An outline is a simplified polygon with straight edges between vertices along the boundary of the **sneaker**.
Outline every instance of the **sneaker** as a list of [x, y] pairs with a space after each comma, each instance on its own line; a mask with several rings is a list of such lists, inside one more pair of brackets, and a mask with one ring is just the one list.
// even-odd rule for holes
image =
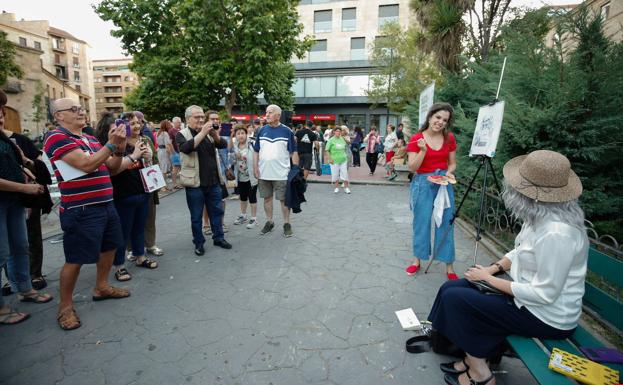
[[210, 226], [203, 226], [203, 231], [204, 235], [211, 235], [212, 233]]
[[237, 217], [237, 219], [232, 223], [235, 225], [240, 225], [247, 222], [247, 220], [246, 215], [242, 215], [242, 214]]
[[156, 246], [151, 246], [153, 247], [146, 248], [146, 251], [150, 253], [155, 256], [160, 256], [164, 255], [164, 251], [160, 248]]
[[345, 187], [347, 188], [344, 188], [344, 190], [346, 194], [350, 194], [351, 193], [351, 189], [350, 191], [349, 187]]
[[293, 236], [293, 234], [291, 226], [289, 223], [285, 223], [283, 226], [284, 231], [283, 232], [283, 236], [285, 237], [289, 237]]
[[134, 262], [135, 261], [137, 257], [133, 255], [131, 251], [129, 251], [126, 256], [126, 259], [131, 262]]
[[229, 231], [229, 227], [225, 224], [224, 223], [222, 227], [223, 229], [223, 233], [227, 233]]
[[267, 221], [261, 231], [261, 235], [264, 235], [272, 231], [274, 227], [274, 222], [270, 221]]
[[393, 175], [389, 177], [388, 180], [392, 181], [397, 178], [398, 174], [394, 173], [395, 174], [391, 174]]
[[247, 229], [251, 229], [255, 227], [257, 223], [257, 220], [255, 218], [251, 218], [246, 226]]
[[222, 240], [214, 240], [213, 243], [216, 246], [226, 249], [231, 249], [232, 247], [232, 245], [225, 240], [224, 239]]
[[196, 247], [194, 251], [196, 255], [201, 256], [205, 254], [205, 251], [203, 246], [198, 246], [200, 247]]
[[335, 195], [336, 194], [339, 193], [339, 189], [337, 186], [334, 190]]

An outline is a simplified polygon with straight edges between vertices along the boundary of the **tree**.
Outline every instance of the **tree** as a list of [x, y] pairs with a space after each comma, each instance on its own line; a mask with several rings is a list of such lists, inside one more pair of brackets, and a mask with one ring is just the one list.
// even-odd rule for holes
[[158, 117], [165, 117], [172, 110], [169, 103], [173, 103], [178, 114], [181, 105], [200, 104], [216, 105], [223, 97], [228, 115], [236, 104], [252, 110], [257, 110], [257, 96], [263, 94], [266, 101], [290, 108], [295, 97], [290, 88], [294, 78], [294, 67], [289, 63], [293, 56], [302, 57], [310, 47], [310, 38], [298, 39], [304, 27], [299, 23], [295, 0], [105, 0], [94, 8], [102, 19], [112, 21], [119, 29], [111, 33], [121, 38], [124, 49], [133, 56], [133, 68], [141, 78], [141, 84], [126, 101], [132, 105], [145, 104], [150, 108], [142, 108]]
[[36, 83], [35, 90], [36, 92], [34, 96], [31, 104], [32, 108], [32, 112], [31, 116], [32, 120], [36, 125], [37, 131], [40, 128], [39, 123], [45, 119], [46, 115], [46, 110], [44, 100], [44, 89], [41, 81], [37, 80]]
[[[441, 81], [440, 73], [436, 67], [433, 57], [418, 48], [418, 42], [422, 37], [421, 31], [414, 27], [403, 30], [398, 23], [387, 23], [381, 31], [382, 38], [377, 38], [372, 45], [371, 56], [371, 63], [379, 68], [379, 73], [371, 76], [371, 85], [367, 94], [374, 103], [387, 102], [392, 111], [402, 111], [413, 98], [420, 93], [423, 88], [434, 80]], [[390, 88], [389, 81], [390, 76], [392, 79]]]
[[23, 72], [19, 66], [15, 62], [15, 46], [11, 42], [6, 39], [7, 34], [3, 31], [0, 31], [0, 85], [4, 85], [9, 77], [12, 76], [19, 78], [23, 77]]

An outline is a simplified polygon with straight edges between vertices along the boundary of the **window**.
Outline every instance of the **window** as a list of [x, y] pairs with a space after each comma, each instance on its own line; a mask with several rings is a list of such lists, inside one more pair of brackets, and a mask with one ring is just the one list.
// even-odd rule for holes
[[74, 81], [76, 82], [80, 82], [80, 72], [78, 71], [74, 71]]
[[607, 20], [609, 15], [610, 6], [610, 2], [607, 2], [607, 3], [601, 6], [600, 13], [602, 20]]
[[291, 88], [295, 95], [295, 97], [304, 97], [305, 95], [305, 79], [303, 78], [296, 78]]
[[346, 32], [349, 31], [355, 31], [356, 29], [356, 8], [346, 8], [342, 9], [342, 31]]
[[75, 54], [79, 54], [80, 52], [80, 44], [78, 43], [73, 43], [72, 46], [72, 52]]
[[62, 50], [64, 50], [64, 47], [62, 43], [62, 40], [58, 38], [54, 38], [52, 39], [53, 49]]
[[79, 85], [75, 85], [76, 90], [79, 92], [81, 92], [81, 86]]
[[390, 22], [394, 22], [398, 21], [399, 11], [399, 7], [396, 3], [395, 5], [379, 5], [379, 29], [383, 27], [386, 23]]
[[325, 10], [321, 11], [314, 11], [314, 33], [326, 33], [331, 32], [332, 22], [332, 10]]
[[366, 54], [365, 45], [365, 37], [357, 37], [355, 38], [351, 38], [350, 56], [350, 60], [367, 60]]
[[41, 43], [37, 41], [35, 41], [34, 44], [35, 49], [41, 50]]
[[75, 68], [79, 68], [80, 66], [79, 58], [74, 56], [73, 59], [73, 67]]
[[336, 77], [313, 77], [311, 78], [305, 78], [305, 97], [335, 97]]
[[353, 75], [351, 76], [337, 76], [337, 96], [366, 96], [366, 92], [368, 89], [369, 75]]
[[25, 47], [27, 46], [27, 39], [23, 37], [19, 37], [19, 45]]
[[103, 89], [101, 88], [95, 88], [95, 92], [98, 93], [103, 93]]
[[55, 65], [59, 65], [60, 63], [60, 55], [58, 54], [54, 54], [54, 61]]
[[67, 79], [66, 72], [64, 67], [56, 67], [56, 76], [61, 79]]
[[327, 40], [316, 40], [311, 49], [309, 56], [309, 62], [320, 62], [327, 61]]

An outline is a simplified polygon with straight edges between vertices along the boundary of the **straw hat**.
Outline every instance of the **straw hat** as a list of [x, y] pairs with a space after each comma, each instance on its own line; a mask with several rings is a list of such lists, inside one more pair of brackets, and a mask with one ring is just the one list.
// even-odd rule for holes
[[556, 203], [571, 201], [579, 197], [582, 192], [582, 185], [580, 180], [571, 168], [569, 160], [562, 154], [547, 150], [538, 150], [527, 155], [519, 156], [508, 161], [503, 168], [503, 176], [511, 186], [520, 193], [537, 201]]

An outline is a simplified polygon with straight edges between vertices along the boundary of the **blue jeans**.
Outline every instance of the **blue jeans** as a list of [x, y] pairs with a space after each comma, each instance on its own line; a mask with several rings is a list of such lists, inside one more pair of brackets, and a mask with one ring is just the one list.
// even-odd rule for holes
[[[228, 148], [223, 148], [225, 149], [218, 149], [218, 151], [221, 163], [221, 171], [224, 175], [226, 169], [230, 166], [229, 157], [229, 152], [230, 152]], [[228, 142], [229, 142], [230, 137], [228, 136], [221, 136], [221, 139], [223, 139]]]
[[223, 221], [224, 211], [221, 204], [222, 198], [222, 191], [220, 185], [216, 184], [214, 185], [205, 187], [203, 186], [194, 188], [192, 187], [186, 187], [186, 198], [191, 217], [191, 226], [193, 237], [193, 242], [197, 248], [201, 246], [205, 243], [205, 238], [202, 231], [202, 221], [203, 207], [207, 208], [212, 234], [212, 240], [224, 240], [223, 225]]
[[[446, 170], [437, 170], [433, 173], [423, 174], [415, 174], [411, 182], [410, 193], [411, 208], [413, 212], [413, 240], [412, 244], [414, 256], [423, 260], [428, 260], [431, 253], [431, 232], [433, 204], [440, 186], [440, 185], [429, 182], [426, 178], [431, 175], [445, 175]], [[453, 228], [450, 224], [454, 210], [454, 197], [453, 186], [450, 184], [446, 186], [450, 200], [450, 208], [446, 208], [443, 214], [441, 227], [435, 227], [435, 237], [434, 241], [435, 259], [442, 262], [451, 263], [455, 260], [455, 252]]]
[[117, 212], [120, 218], [124, 241], [123, 247], [119, 247], [116, 252], [114, 262], [114, 266], [120, 266], [124, 264], [126, 247], [130, 242], [133, 256], [141, 256], [145, 255], [144, 243], [145, 237], [145, 225], [147, 220], [150, 194], [145, 194], [132, 195], [117, 199], [114, 201]]
[[[0, 268], [6, 264], [9, 278], [13, 291], [26, 292], [32, 290], [31, 280], [29, 270], [29, 247], [27, 233], [25, 210], [17, 199], [3, 199], [0, 202]], [[0, 295], [0, 307], [4, 306], [4, 300]], [[0, 274], [0, 287], [1, 285], [1, 278], [2, 274]]]

